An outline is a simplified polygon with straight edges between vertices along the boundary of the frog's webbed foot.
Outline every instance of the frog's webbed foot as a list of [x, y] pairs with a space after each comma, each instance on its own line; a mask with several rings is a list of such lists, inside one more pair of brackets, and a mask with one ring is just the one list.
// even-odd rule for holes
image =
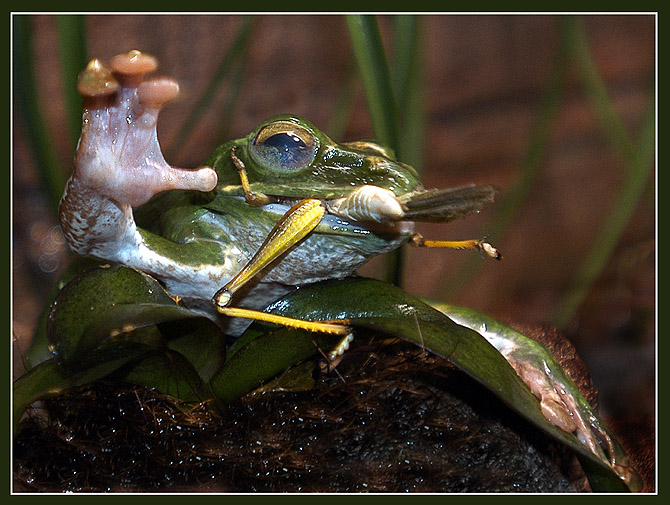
[[82, 133], [77, 151], [75, 176], [81, 181], [85, 181], [98, 193], [122, 205], [126, 204], [135, 207], [144, 203], [156, 194], [164, 191], [176, 189], [189, 189], [201, 191], [211, 191], [216, 186], [217, 176], [212, 168], [206, 167], [194, 170], [171, 167], [164, 159], [157, 137], [156, 125], [160, 109], [178, 96], [179, 86], [175, 80], [168, 78], [160, 78], [144, 81], [144, 76], [157, 69], [157, 61], [152, 57], [137, 50], [115, 56], [111, 61], [111, 71], [96, 59], [92, 60], [79, 77], [78, 89], [84, 99], [84, 107]]
[[131, 209], [146, 202], [159, 192], [176, 189], [211, 191], [217, 184], [217, 174], [212, 168], [206, 167], [194, 170], [171, 167], [164, 159], [157, 137], [156, 124], [161, 108], [178, 95], [179, 87], [175, 80], [164, 78], [144, 81], [144, 75], [155, 70], [158, 62], [152, 57], [135, 50], [112, 58], [110, 69], [94, 58], [79, 76], [78, 89], [82, 95], [84, 108], [82, 130], [75, 158], [75, 169], [67, 184], [60, 204], [59, 215], [63, 232], [71, 248], [79, 254], [89, 254], [108, 260], [125, 262], [129, 253], [136, 255], [140, 243]]

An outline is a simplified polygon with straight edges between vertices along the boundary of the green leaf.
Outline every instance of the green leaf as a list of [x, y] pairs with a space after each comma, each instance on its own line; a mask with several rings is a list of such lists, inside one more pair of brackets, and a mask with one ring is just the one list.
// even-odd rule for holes
[[61, 289], [77, 276], [90, 269], [99, 266], [104, 263], [100, 260], [87, 257], [76, 256], [66, 268], [55, 285], [51, 289], [46, 302], [40, 314], [34, 334], [32, 336], [29, 347], [22, 358], [25, 367], [29, 370], [40, 363], [53, 357], [52, 351], [50, 350], [47, 335], [47, 324], [51, 306]]
[[43, 113], [45, 109], [42, 105], [37, 87], [33, 42], [33, 30], [32, 19], [30, 15], [17, 15], [12, 18], [13, 24], [13, 54], [14, 102], [17, 107], [17, 116], [20, 120], [28, 138], [37, 161], [36, 165], [40, 171], [41, 182], [46, 192], [53, 210], [57, 212], [58, 204], [60, 200], [67, 177], [55, 148]]
[[[638, 490], [642, 488], [642, 483], [635, 471], [630, 466], [630, 461], [625, 451], [608, 428], [588, 402], [560, 364], [543, 344], [528, 337], [487, 315], [470, 309], [447, 304], [430, 302], [431, 305], [459, 324], [476, 331], [496, 345], [507, 360], [521, 362], [537, 370], [541, 370], [547, 378], [551, 379], [554, 388], [565, 391], [572, 399], [579, 413], [587, 422], [597, 448], [601, 462], [606, 462], [608, 471], [610, 460], [616, 462], [616, 470], [627, 483], [630, 489]], [[611, 486], [605, 487], [612, 474], [608, 472], [602, 477], [603, 468], [588, 461], [580, 454], [582, 465], [591, 468], [589, 478], [593, 489], [611, 490]]]
[[[368, 328], [411, 341], [445, 358], [492, 391], [513, 410], [558, 441], [572, 448], [587, 463], [594, 491], [627, 491], [623, 482], [614, 472], [607, 461], [590, 451], [575, 435], [565, 432], [544, 417], [538, 400], [502, 355], [481, 335], [472, 329], [459, 324], [421, 300], [393, 286], [371, 279], [351, 278], [343, 280], [327, 281], [300, 289], [273, 303], [266, 311], [286, 316], [309, 320], [348, 319], [353, 327]], [[324, 342], [322, 336], [309, 336], [300, 331], [278, 330], [256, 337], [237, 351], [214, 381], [218, 387], [212, 387], [224, 400], [249, 391], [261, 380], [269, 378], [294, 363], [312, 356], [316, 352], [315, 341], [325, 350], [334, 344], [333, 337]], [[505, 338], [508, 327], [488, 319], [487, 331], [498, 331], [501, 338]], [[260, 330], [253, 325], [251, 331], [257, 334]], [[250, 370], [253, 377], [245, 376]], [[475, 320], [480, 314], [474, 313]]]
[[59, 395], [72, 388], [93, 382], [108, 375], [137, 358], [137, 355], [128, 354], [124, 357], [106, 362], [94, 367], [78, 373], [69, 373], [59, 365], [55, 357], [37, 365], [14, 382], [13, 391], [13, 417], [14, 431], [16, 432], [21, 418], [26, 409], [37, 400]]
[[184, 402], [200, 402], [212, 398], [212, 394], [207, 385], [191, 362], [180, 353], [169, 350], [165, 350], [161, 352], [155, 352], [136, 362], [120, 370], [115, 376], [120, 381], [143, 386], [156, 390]]
[[[226, 403], [234, 400], [258, 387], [265, 381], [286, 370], [290, 367], [312, 357], [322, 349], [325, 353], [337, 344], [341, 337], [285, 328], [279, 328], [261, 334], [244, 345], [237, 348], [233, 355], [228, 358], [220, 372], [211, 380], [210, 385], [213, 393], [218, 400]], [[257, 335], [257, 328], [250, 331]], [[263, 323], [261, 327], [268, 328]]]
[[225, 356], [225, 338], [214, 322], [197, 313], [178, 305], [154, 278], [132, 269], [117, 267], [95, 267], [79, 275], [61, 289], [50, 308], [46, 333], [55, 357], [36, 365], [16, 382], [14, 392], [14, 417], [17, 421], [25, 409], [37, 399], [59, 394], [71, 387], [88, 383], [114, 373], [114, 379], [146, 386], [185, 401], [201, 401], [212, 397], [206, 382], [219, 370]]
[[59, 293], [52, 305], [47, 325], [47, 336], [54, 352], [62, 364], [73, 369], [81, 369], [86, 366], [91, 366], [89, 353], [111, 334], [120, 333], [129, 333], [132, 329], [146, 326], [150, 322], [156, 322], [156, 317], [150, 310], [163, 306], [171, 308], [177, 306], [155, 279], [135, 270], [123, 267], [114, 266], [107, 268], [100, 267], [84, 272], [66, 285]]
[[363, 83], [375, 135], [378, 141], [393, 149], [398, 159], [402, 159], [400, 136], [400, 122], [399, 111], [389, 68], [377, 22], [375, 16], [365, 15], [348, 15], [346, 19], [349, 32], [360, 75]]

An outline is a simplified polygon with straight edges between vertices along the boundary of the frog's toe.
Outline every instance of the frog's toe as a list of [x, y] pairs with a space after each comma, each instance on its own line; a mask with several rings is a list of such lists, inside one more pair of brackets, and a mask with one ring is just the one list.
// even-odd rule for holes
[[138, 86], [146, 74], [153, 72], [158, 68], [158, 62], [156, 58], [146, 53], [136, 50], [132, 50], [127, 53], [118, 54], [111, 59], [110, 64], [113, 71], [120, 77], [123, 82], [124, 86]]
[[178, 189], [205, 191], [213, 191], [217, 182], [217, 174], [210, 166], [194, 170], [172, 167], [164, 159], [156, 132], [157, 122], [161, 108], [177, 97], [179, 92], [179, 84], [173, 79], [165, 77], [144, 80], [145, 74], [155, 71], [158, 65], [156, 57], [134, 50], [112, 57], [109, 69], [97, 59], [90, 62], [79, 78], [78, 89], [84, 98], [85, 106], [81, 138], [77, 149], [76, 166], [76, 176], [81, 187], [94, 188], [96, 192], [121, 205], [139, 206], [160, 192]]
[[153, 109], [159, 109], [169, 102], [175, 99], [179, 93], [179, 84], [174, 80], [170, 78], [161, 78], [148, 81], [142, 82], [138, 89], [138, 96], [140, 104]]
[[84, 71], [81, 72], [78, 78], [77, 88], [80, 94], [86, 99], [92, 99], [109, 96], [115, 93], [119, 89], [119, 84], [113, 75], [110, 69], [105, 66], [99, 59], [93, 59], [88, 64]]

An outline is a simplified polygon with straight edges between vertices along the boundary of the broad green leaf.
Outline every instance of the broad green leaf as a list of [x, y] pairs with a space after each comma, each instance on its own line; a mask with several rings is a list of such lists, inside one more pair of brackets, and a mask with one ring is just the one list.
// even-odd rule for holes
[[[448, 304], [431, 302], [430, 304], [456, 322], [477, 332], [489, 341], [509, 360], [521, 361], [539, 370], [543, 370], [559, 388], [565, 391], [572, 397], [580, 414], [587, 421], [601, 460], [606, 462], [614, 461], [618, 472], [632, 490], [640, 490], [643, 484], [631, 466], [629, 458], [622, 447], [561, 366], [547, 347], [489, 316], [473, 310]], [[582, 464], [591, 468], [589, 478], [593, 487], [605, 487], [610, 475], [601, 475], [601, 468], [588, 462], [581, 456]], [[604, 485], [594, 484], [595, 481], [603, 481]]]
[[279, 328], [262, 334], [239, 348], [233, 355], [228, 358], [220, 372], [214, 376], [210, 383], [211, 388], [216, 398], [221, 401], [228, 402], [232, 401], [260, 386], [262, 382], [273, 377], [294, 365], [310, 358], [318, 353], [318, 348], [327, 351], [336, 345], [341, 337], [285, 328]]
[[115, 376], [120, 381], [151, 388], [184, 402], [201, 402], [213, 397], [207, 385], [191, 362], [178, 352], [167, 350], [160, 352], [155, 352], [119, 371]]
[[[454, 321], [418, 298], [390, 285], [370, 279], [351, 278], [337, 281], [327, 281], [300, 289], [273, 303], [267, 310], [280, 315], [310, 320], [348, 319], [353, 327], [364, 327], [409, 340], [443, 357], [491, 390], [512, 409], [552, 437], [574, 449], [588, 469], [593, 490], [622, 492], [628, 490], [607, 461], [590, 451], [575, 435], [565, 432], [547, 420], [541, 413], [539, 401], [521, 379], [503, 356], [479, 333]], [[316, 353], [314, 342], [324, 337], [310, 336], [298, 331], [279, 330], [262, 335], [252, 340], [236, 352], [213, 382], [213, 390], [224, 400], [251, 390], [259, 381], [269, 378], [291, 364], [308, 358]], [[336, 342], [331, 338], [321, 344], [323, 349], [329, 349]], [[504, 338], [503, 324], [499, 330]], [[492, 331], [492, 319], [488, 329]]]
[[62, 288], [51, 305], [46, 332], [56, 357], [35, 366], [15, 383], [14, 398], [14, 415], [17, 420], [25, 408], [37, 399], [62, 393], [65, 389], [97, 380], [114, 372], [116, 380], [147, 386], [185, 401], [201, 401], [211, 397], [206, 382], [218, 371], [225, 357], [225, 337], [212, 321], [177, 304], [154, 279], [140, 272], [122, 267], [97, 267], [83, 272]]
[[31, 339], [29, 347], [26, 352], [22, 357], [22, 361], [28, 370], [42, 362], [47, 360], [53, 357], [52, 351], [49, 348], [47, 334], [47, 324], [51, 306], [61, 289], [76, 277], [85, 271], [103, 264], [100, 260], [78, 256], [74, 258], [61, 275], [56, 285], [52, 287], [50, 292], [47, 297], [47, 301], [40, 314], [35, 331]]
[[[123, 349], [139, 346], [147, 346], [161, 350], [169, 339], [171, 348], [189, 358], [205, 380], [209, 380], [223, 360], [224, 351], [222, 335], [213, 323], [199, 314], [177, 304], [155, 279], [138, 271], [123, 267], [95, 268], [77, 277], [63, 288], [52, 305], [47, 328], [48, 337], [58, 358], [64, 366], [75, 371], [92, 366], [109, 359], [109, 355], [123, 354]], [[174, 323], [158, 327], [162, 323]]]
[[[58, 359], [67, 366], [81, 367], [77, 360], [86, 356], [81, 354], [90, 351], [94, 340], [85, 330], [92, 325], [114, 330], [123, 330], [123, 326], [118, 326], [118, 319], [113, 316], [115, 311], [123, 311], [123, 305], [130, 305], [139, 303], [162, 304], [168, 306], [177, 306], [156, 280], [143, 273], [127, 268], [114, 266], [107, 268], [98, 267], [83, 273], [67, 284], [59, 293], [52, 305], [47, 325], [47, 337]], [[102, 314], [108, 310], [112, 311], [113, 324], [107, 324]], [[124, 322], [129, 325], [135, 324], [131, 319]]]

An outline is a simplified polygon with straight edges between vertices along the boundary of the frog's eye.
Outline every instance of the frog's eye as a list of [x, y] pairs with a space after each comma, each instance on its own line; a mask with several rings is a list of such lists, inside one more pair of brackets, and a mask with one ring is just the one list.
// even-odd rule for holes
[[290, 172], [300, 170], [311, 164], [314, 159], [316, 151], [316, 142], [312, 133], [302, 127], [290, 122], [275, 122], [262, 128], [252, 141], [249, 149], [252, 156], [258, 162], [271, 168]]

